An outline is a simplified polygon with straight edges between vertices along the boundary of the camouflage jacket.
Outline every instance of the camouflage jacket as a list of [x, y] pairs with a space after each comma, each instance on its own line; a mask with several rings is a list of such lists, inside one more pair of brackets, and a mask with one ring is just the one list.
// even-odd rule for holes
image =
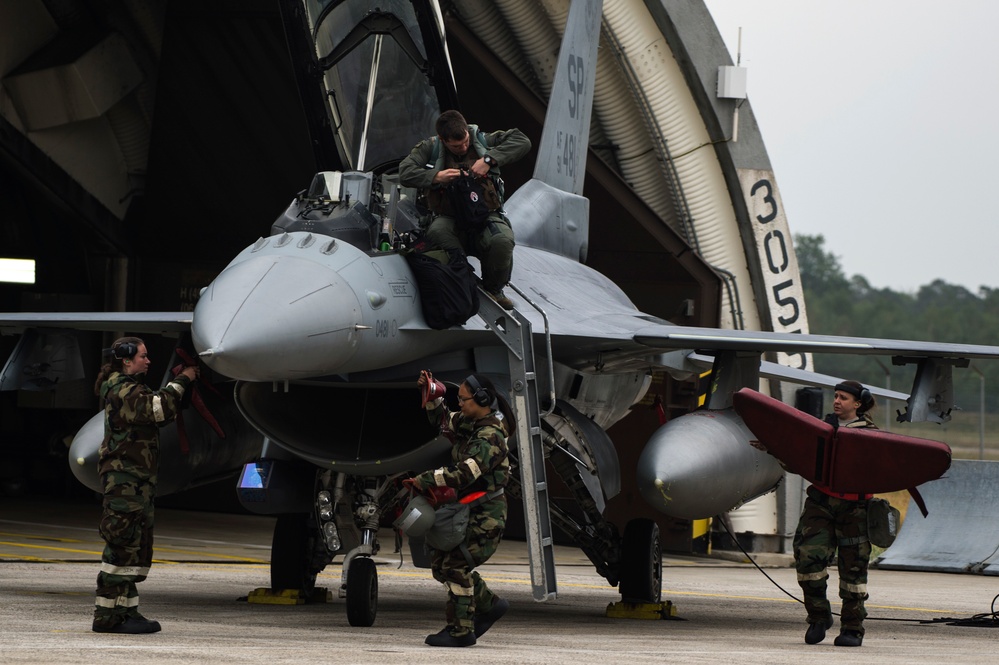
[[129, 474], [140, 480], [156, 484], [159, 455], [159, 438], [158, 429], [175, 419], [180, 408], [180, 402], [191, 381], [186, 375], [179, 375], [156, 392], [131, 376], [114, 371], [101, 386], [101, 396], [105, 404], [105, 437], [100, 447], [99, 464], [99, 473], [118, 472]]
[[467, 420], [460, 412], [451, 412], [446, 409], [441, 398], [426, 405], [431, 423], [449, 429], [453, 443], [451, 454], [452, 461], [450, 465], [422, 473], [416, 477], [422, 487], [445, 486], [454, 488], [459, 498], [471, 492], [478, 491], [492, 492], [507, 485], [510, 469], [507, 439], [509, 432], [501, 413], [494, 411], [487, 416], [476, 421]]
[[[423, 140], [414, 147], [409, 155], [402, 160], [399, 166], [400, 181], [403, 186], [420, 188], [427, 197], [427, 203], [431, 210], [443, 214], [452, 214], [447, 198], [442, 195], [442, 187], [432, 182], [439, 171], [448, 168], [468, 168], [479, 158], [488, 154], [497, 164], [490, 169], [486, 195], [490, 210], [500, 208], [503, 203], [502, 185], [498, 183], [501, 167], [518, 160], [528, 153], [531, 147], [531, 140], [517, 128], [481, 134], [476, 125], [469, 125], [470, 141], [469, 149], [464, 157], [458, 158], [438, 145], [439, 138], [435, 136]], [[494, 201], [487, 197], [495, 197]]]

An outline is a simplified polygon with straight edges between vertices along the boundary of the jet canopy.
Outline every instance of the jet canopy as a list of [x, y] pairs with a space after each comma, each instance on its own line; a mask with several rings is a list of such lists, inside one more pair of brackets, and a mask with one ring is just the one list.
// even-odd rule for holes
[[413, 2], [409, 0], [381, 0], [375, 10], [369, 0], [304, 0], [338, 146], [345, 162], [357, 171], [374, 170], [380, 165], [401, 159], [417, 141], [433, 132], [434, 122], [442, 106], [454, 98], [454, 85], [443, 40], [443, 22], [437, 2]]

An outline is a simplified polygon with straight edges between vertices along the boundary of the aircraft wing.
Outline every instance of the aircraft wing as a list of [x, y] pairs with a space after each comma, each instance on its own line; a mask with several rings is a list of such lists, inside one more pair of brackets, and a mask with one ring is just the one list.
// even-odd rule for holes
[[[791, 367], [768, 361], [761, 361], [759, 373], [761, 377], [803, 385], [827, 388], [832, 388], [845, 378]], [[875, 395], [882, 398], [904, 401], [908, 399], [909, 394], [872, 385], [865, 386]], [[714, 357], [696, 353], [690, 353], [685, 356], [686, 360], [705, 370], [712, 369]]]
[[633, 341], [660, 350], [693, 349], [707, 351], [717, 350], [797, 353], [801, 352], [905, 356], [928, 358], [999, 359], [999, 347], [993, 346], [839, 336], [705, 328], [655, 325], [636, 330]]
[[190, 331], [193, 312], [32, 312], [30, 313], [0, 313], [0, 334], [17, 334], [31, 328], [57, 328], [98, 331], [125, 331], [133, 333], [166, 334]]

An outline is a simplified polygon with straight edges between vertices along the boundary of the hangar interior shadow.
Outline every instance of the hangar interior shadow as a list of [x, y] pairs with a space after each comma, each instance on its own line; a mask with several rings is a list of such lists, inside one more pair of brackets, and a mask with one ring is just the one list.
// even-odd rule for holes
[[[270, 225], [318, 170], [277, 2], [269, 0], [164, 0], [158, 60], [147, 78], [154, 100], [147, 169], [122, 221], [91, 211], [101, 208], [5, 120], [0, 119], [0, 240], [4, 254], [37, 260], [37, 282], [31, 286], [0, 284], [0, 311], [59, 311], [111, 309], [116, 302], [138, 311], [192, 310], [199, 292], [237, 252], [269, 232]], [[642, 310], [682, 324], [717, 326], [718, 278], [632, 194], [626, 183], [591, 153], [584, 192], [591, 198], [591, 235], [587, 262], [619, 284]], [[89, 334], [81, 341], [85, 359], [92, 358], [85, 379], [47, 394], [0, 393], [0, 454], [5, 460], [0, 491], [56, 493], [68, 497], [89, 496], [67, 470], [65, 451], [72, 433], [97, 410], [92, 388], [101, 348], [111, 342], [109, 335]], [[541, 136], [544, 102], [517, 82], [453, 17], [447, 27], [455, 36], [449, 43], [463, 114], [486, 129], [519, 126], [537, 144]], [[695, 405], [699, 386], [658, 375], [647, 401], [611, 430], [625, 470], [634, 469], [643, 445], [659, 424], [650, 402], [659, 393], [671, 413], [684, 413]], [[620, 525], [632, 517], [650, 517], [659, 521], [666, 549], [691, 550], [690, 524], [664, 517], [647, 506], [626, 474], [622, 494], [610, 502], [607, 515]], [[175, 500], [185, 506], [238, 508], [230, 481]], [[122, 2], [84, 1], [87, 26], [114, 27]], [[504, 170], [508, 193], [529, 178], [533, 168], [533, 155]], [[157, 371], [163, 370], [175, 340], [147, 339]], [[16, 339], [1, 337], [0, 354], [7, 358]], [[70, 34], [82, 19], [63, 17], [62, 31]], [[115, 300], [123, 280], [128, 288]]]

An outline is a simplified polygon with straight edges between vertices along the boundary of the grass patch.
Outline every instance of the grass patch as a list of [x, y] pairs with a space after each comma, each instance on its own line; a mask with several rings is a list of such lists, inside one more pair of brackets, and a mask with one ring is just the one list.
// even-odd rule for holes
[[984, 421], [984, 434], [981, 433], [979, 412], [962, 411], [953, 413], [950, 421], [944, 424], [926, 423], [899, 423], [894, 421], [894, 411], [905, 404], [893, 402], [892, 423], [886, 423], [887, 414], [884, 409], [878, 408], [873, 415], [878, 426], [896, 433], [944, 442], [951, 447], [954, 459], [974, 459], [999, 460], [999, 414], [986, 413]]

